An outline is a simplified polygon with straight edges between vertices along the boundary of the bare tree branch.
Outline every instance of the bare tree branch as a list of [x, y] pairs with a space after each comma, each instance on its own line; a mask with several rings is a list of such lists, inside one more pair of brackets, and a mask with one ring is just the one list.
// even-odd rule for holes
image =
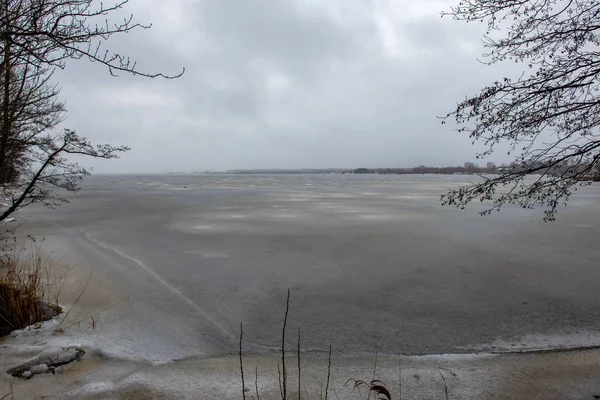
[[108, 159], [116, 158], [119, 153], [129, 150], [127, 146], [93, 145], [85, 138], [68, 129], [56, 133], [56, 128], [65, 118], [65, 104], [59, 99], [60, 87], [52, 81], [56, 68], [64, 68], [68, 60], [84, 58], [105, 65], [113, 76], [120, 72], [152, 78], [161, 77], [171, 79], [181, 76], [182, 72], [172, 75], [136, 70], [136, 63], [124, 55], [108, 51], [103, 47], [111, 37], [138, 29], [147, 29], [151, 26], [136, 23], [132, 14], [120, 21], [110, 23], [109, 18], [126, 6], [129, 0], [118, 0], [108, 5], [92, 0], [0, 0], [0, 193], [6, 206], [0, 210], [0, 222], [21, 208], [37, 202], [51, 208], [66, 202], [64, 191], [79, 191], [82, 178], [90, 174], [87, 169], [68, 160], [72, 155]]
[[140, 29], [149, 29], [152, 25], [135, 22], [133, 14], [118, 22], [109, 22], [107, 18], [125, 7], [130, 0], [119, 0], [108, 6], [93, 0], [3, 0], [5, 12], [0, 17], [0, 24], [4, 41], [4, 48], [11, 46], [24, 56], [35, 59], [36, 64], [64, 68], [67, 60], [84, 58], [105, 65], [111, 74], [122, 72], [153, 78], [160, 77], [170, 79], [179, 77], [184, 73], [184, 69], [174, 74], [138, 71], [135, 62], [125, 55], [104, 49], [103, 45], [114, 35], [123, 34]]
[[[486, 148], [476, 156], [483, 158], [492, 154], [500, 143], [507, 143], [510, 149], [509, 154], [515, 153], [515, 161], [499, 175], [449, 192], [442, 196], [442, 203], [463, 208], [474, 199], [493, 203], [483, 214], [499, 209], [508, 202], [528, 209], [538, 205], [545, 207], [545, 221], [554, 220], [559, 205], [566, 204], [578, 185], [585, 184], [596, 175], [600, 156], [600, 3], [596, 0], [463, 0], [449, 12], [443, 13], [458, 20], [487, 22], [488, 29], [483, 41], [489, 52], [483, 55], [489, 64], [507, 61], [522, 63], [527, 71], [518, 79], [504, 78], [486, 87], [478, 94], [459, 103], [454, 111], [443, 117], [443, 123], [452, 118], [460, 127], [457, 131], [468, 133], [474, 142], [482, 142]], [[539, 175], [537, 179], [526, 178], [531, 174]]]

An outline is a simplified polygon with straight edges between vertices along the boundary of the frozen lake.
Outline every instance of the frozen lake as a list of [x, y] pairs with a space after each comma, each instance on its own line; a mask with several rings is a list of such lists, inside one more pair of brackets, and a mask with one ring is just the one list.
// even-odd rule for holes
[[19, 215], [40, 232], [64, 236], [95, 265], [97, 275], [110, 282], [115, 292], [129, 295], [129, 305], [113, 312], [117, 315], [100, 333], [124, 348], [156, 346], [156, 360], [194, 355], [220, 354], [235, 351], [240, 322], [244, 323], [247, 346], [259, 352], [278, 345], [287, 289], [291, 290], [289, 333], [301, 330], [305, 349], [324, 350], [331, 344], [339, 351], [417, 354], [466, 352], [479, 349], [494, 350], [502, 341], [518, 348], [537, 337], [592, 335], [600, 329], [600, 185], [580, 189], [567, 208], [559, 212], [555, 223], [544, 223], [542, 210], [523, 210], [511, 207], [487, 217], [478, 216], [479, 203], [463, 211], [440, 206], [439, 195], [467, 179], [459, 176], [298, 175], [294, 176], [207, 175], [203, 176], [96, 176], [89, 179], [82, 192], [70, 198], [72, 202], [51, 213], [39, 208], [25, 210]]

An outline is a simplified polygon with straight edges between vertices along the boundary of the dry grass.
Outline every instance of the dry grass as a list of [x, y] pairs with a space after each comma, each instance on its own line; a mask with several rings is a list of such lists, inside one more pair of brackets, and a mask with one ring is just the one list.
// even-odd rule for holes
[[5, 252], [0, 260], [0, 336], [6, 335], [13, 330], [23, 328], [52, 318], [60, 312], [60, 308], [58, 304], [58, 298], [64, 279], [64, 275], [55, 276], [51, 272], [51, 264], [48, 259], [43, 257], [41, 243], [37, 244], [33, 238], [28, 249], [23, 249], [16, 251]]
[[[291, 398], [287, 389], [288, 367], [286, 363], [286, 333], [290, 304], [290, 291], [288, 288], [284, 319], [282, 328], [281, 351], [281, 363], [277, 363], [279, 389], [281, 400], [288, 400]], [[369, 383], [359, 380], [352, 379], [348, 380], [354, 382], [354, 389], [357, 389], [364, 385], [368, 387], [369, 393], [375, 393], [377, 399], [391, 400], [390, 393], [381, 381], [375, 380], [377, 365], [377, 359], [376, 357], [373, 372], [373, 380]], [[319, 396], [319, 400], [328, 400], [330, 391], [332, 363], [332, 346], [329, 345], [325, 391], [323, 393], [323, 384], [321, 381], [321, 391]], [[302, 373], [300, 331], [298, 331], [297, 350], [297, 369], [298, 384], [297, 399], [302, 400]], [[246, 391], [248, 391], [245, 385], [243, 358], [243, 324], [240, 324], [239, 353], [241, 379], [242, 381], [242, 399], [246, 400]], [[260, 395], [258, 385], [258, 368], [255, 369], [255, 387], [256, 399], [260, 400]], [[333, 390], [338, 400], [339, 398], [334, 387]], [[306, 398], [311, 399], [307, 391]]]
[[[357, 393], [360, 399], [364, 399], [361, 389], [366, 389], [367, 395], [366, 399], [383, 400], [403, 400], [402, 367], [401, 358], [398, 354], [398, 389], [397, 394], [392, 394], [391, 387], [377, 378], [378, 358], [378, 353], [376, 350], [371, 380], [367, 381], [353, 378], [347, 380], [345, 385], [351, 384], [352, 391]], [[281, 400], [290, 400], [292, 396], [287, 389], [288, 367], [286, 363], [285, 338], [290, 306], [290, 291], [288, 290], [282, 333], [280, 362], [277, 363], [279, 390]], [[320, 400], [328, 400], [332, 391], [336, 399], [340, 399], [334, 387], [330, 389], [332, 365], [332, 345], [329, 346], [327, 361], [327, 372], [324, 389], [322, 380], [320, 384], [320, 394], [316, 397]], [[302, 395], [301, 389], [303, 385], [302, 376], [300, 332], [298, 330], [297, 353], [297, 366], [298, 390], [295, 398], [302, 400], [303, 397], [310, 400], [309, 393], [305, 386], [306, 396]], [[245, 379], [243, 357], [243, 325], [240, 325], [239, 351], [240, 369], [242, 384], [242, 399], [247, 399], [246, 393], [250, 390], [245, 386]], [[438, 372], [443, 383], [443, 399], [449, 400], [450, 392], [446, 379], [440, 371], [444, 368], [439, 368]], [[255, 395], [249, 398], [260, 400], [260, 394], [258, 384], [258, 368], [255, 367]], [[453, 375], [457, 376], [453, 372], [443, 369]]]

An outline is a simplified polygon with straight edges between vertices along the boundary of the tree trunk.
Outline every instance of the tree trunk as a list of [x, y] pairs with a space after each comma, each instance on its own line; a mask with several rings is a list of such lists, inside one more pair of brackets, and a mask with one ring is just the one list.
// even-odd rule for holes
[[10, 178], [10, 161], [7, 156], [8, 150], [8, 142], [11, 131], [10, 106], [11, 59], [11, 41], [8, 33], [10, 24], [9, 0], [4, 0], [3, 5], [5, 17], [5, 23], [3, 27], [4, 57], [2, 64], [3, 80], [3, 96], [1, 108], [2, 108], [2, 126], [0, 132], [0, 184], [6, 183]]

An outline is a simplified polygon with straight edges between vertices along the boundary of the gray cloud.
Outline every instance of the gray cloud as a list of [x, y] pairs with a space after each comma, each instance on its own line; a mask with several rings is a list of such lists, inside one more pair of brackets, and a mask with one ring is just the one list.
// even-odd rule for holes
[[96, 141], [129, 144], [134, 149], [121, 160], [97, 163], [97, 172], [155, 172], [237, 168], [397, 166], [457, 164], [474, 158], [475, 150], [467, 138], [459, 135], [435, 118], [450, 110], [461, 99], [508, 72], [499, 67], [486, 67], [479, 63], [481, 26], [440, 19], [439, 12], [453, 3], [391, 0], [356, 1], [266, 0], [253, 2], [237, 0], [168, 1], [131, 1], [130, 8], [142, 20], [153, 20], [154, 28], [112, 39], [111, 48], [129, 53], [143, 70], [161, 70], [172, 74], [185, 65], [187, 74], [175, 81], [150, 80], [129, 76], [112, 78], [101, 68], [82, 61], [73, 62], [59, 75], [70, 113], [66, 125]]

